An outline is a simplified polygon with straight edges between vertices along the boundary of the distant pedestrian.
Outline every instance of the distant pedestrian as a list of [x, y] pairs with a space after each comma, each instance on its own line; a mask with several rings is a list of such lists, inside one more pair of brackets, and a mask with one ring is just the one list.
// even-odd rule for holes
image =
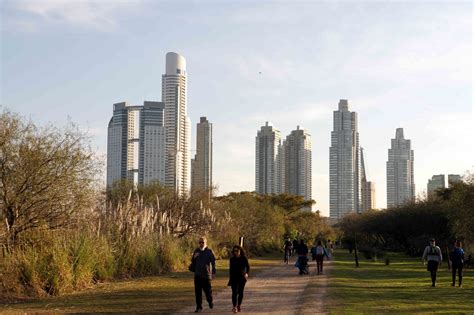
[[213, 309], [213, 302], [211, 281], [215, 276], [216, 272], [215, 263], [215, 257], [211, 249], [207, 248], [207, 241], [205, 237], [201, 237], [199, 240], [199, 247], [194, 250], [191, 264], [188, 268], [195, 274], [194, 279], [196, 306], [195, 312], [197, 313], [202, 311], [202, 291], [204, 291], [210, 309]]
[[284, 263], [288, 264], [289, 262], [289, 258], [291, 255], [292, 248], [292, 244], [290, 240], [290, 238], [289, 238], [285, 241], [284, 246]]
[[313, 255], [317, 265], [317, 274], [319, 275], [323, 273], [323, 261], [325, 256], [329, 258], [329, 256], [327, 250], [322, 246], [322, 242], [318, 241], [316, 246], [314, 246], [311, 250], [312, 255]]
[[436, 274], [439, 266], [441, 266], [442, 260], [442, 255], [441, 250], [435, 243], [435, 239], [431, 239], [430, 241], [430, 245], [426, 246], [424, 251], [423, 253], [422, 260], [424, 264], [427, 262], [427, 270], [430, 271], [431, 278], [432, 282], [432, 287], [436, 287]]
[[462, 249], [462, 245], [460, 241], [456, 241], [454, 247], [454, 248], [450, 253], [450, 258], [452, 266], [452, 286], [455, 286], [456, 275], [456, 271], [458, 271], [458, 283], [459, 287], [462, 287], [462, 274], [464, 262], [464, 250]]
[[292, 253], [294, 256], [295, 252], [296, 254], [297, 248], [299, 244], [297, 239], [294, 239], [292, 242]]
[[308, 248], [304, 242], [304, 240], [300, 240], [300, 243], [297, 248], [298, 259], [297, 262], [299, 270], [299, 275], [309, 274], [308, 261], [307, 255], [308, 251]]
[[232, 251], [232, 256], [229, 262], [229, 280], [228, 285], [231, 286], [232, 292], [232, 302], [233, 306], [232, 311], [234, 313], [241, 312], [241, 305], [243, 300], [245, 284], [246, 284], [249, 273], [250, 268], [248, 260], [242, 247], [235, 245]]

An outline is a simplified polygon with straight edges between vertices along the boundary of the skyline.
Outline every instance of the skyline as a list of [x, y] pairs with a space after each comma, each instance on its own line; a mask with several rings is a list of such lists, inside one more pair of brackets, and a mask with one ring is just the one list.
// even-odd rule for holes
[[[211, 1], [198, 5], [192, 2], [170, 3], [130, 2], [125, 4], [105, 2], [47, 2], [3, 1], [2, 8], [1, 105], [41, 123], [64, 124], [68, 117], [94, 137], [92, 146], [102, 154], [106, 152], [107, 126], [114, 102], [125, 101], [134, 104], [161, 100], [161, 74], [166, 73], [162, 57], [169, 51], [176, 51], [187, 59], [188, 83], [188, 114], [191, 118], [193, 140], [196, 133], [195, 126], [201, 116], [207, 116], [214, 126], [214, 181], [219, 187], [219, 194], [233, 191], [254, 190], [254, 136], [259, 127], [269, 120], [285, 135], [299, 125], [312, 135], [313, 153], [313, 197], [317, 203], [313, 208], [328, 216], [329, 184], [329, 152], [332, 115], [339, 99], [349, 99], [352, 111], [358, 112], [360, 144], [364, 148], [367, 177], [375, 183], [378, 208], [386, 205], [385, 167], [390, 141], [396, 128], [403, 128], [416, 153], [415, 166], [416, 195], [426, 190], [426, 184], [433, 174], [461, 174], [472, 169], [474, 158], [470, 139], [473, 134], [472, 97], [472, 3], [412, 3], [304, 3], [290, 4], [270, 2], [259, 4], [245, 2], [216, 6]], [[167, 32], [169, 23], [181, 23], [179, 27]]]

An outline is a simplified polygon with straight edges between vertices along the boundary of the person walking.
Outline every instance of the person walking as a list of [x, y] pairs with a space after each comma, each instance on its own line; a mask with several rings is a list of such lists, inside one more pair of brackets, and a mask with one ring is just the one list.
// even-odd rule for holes
[[322, 242], [318, 240], [316, 248], [315, 246], [314, 249], [314, 254], [317, 265], [317, 274], [319, 275], [323, 273], [323, 264], [324, 256], [329, 257], [327, 252], [325, 248], [322, 246]]
[[298, 242], [297, 238], [296, 240], [295, 238], [292, 242], [292, 255], [294, 255], [296, 253], [298, 245], [299, 245]]
[[289, 258], [291, 255], [292, 248], [292, 244], [290, 240], [290, 238], [289, 238], [285, 241], [284, 246], [284, 263], [288, 264], [289, 262]]
[[204, 291], [210, 310], [213, 308], [213, 302], [211, 281], [215, 276], [216, 272], [215, 263], [215, 257], [211, 249], [207, 248], [207, 240], [204, 236], [199, 239], [199, 247], [194, 250], [189, 268], [195, 275], [194, 280], [196, 307], [195, 313], [202, 312], [202, 291]]
[[452, 286], [455, 286], [456, 274], [456, 270], [458, 273], [458, 283], [459, 287], [462, 287], [462, 273], [464, 261], [464, 250], [462, 249], [462, 245], [460, 241], [456, 241], [454, 245], [454, 249], [450, 252], [450, 257], [452, 268]]
[[439, 266], [441, 266], [442, 260], [442, 256], [441, 249], [437, 246], [436, 245], [435, 240], [434, 238], [430, 240], [430, 245], [426, 246], [424, 251], [423, 253], [422, 260], [425, 265], [427, 261], [427, 270], [430, 271], [431, 278], [432, 282], [432, 287], [436, 287], [436, 274]]
[[232, 311], [234, 313], [241, 312], [241, 305], [243, 300], [244, 294], [244, 290], [247, 279], [249, 275], [250, 268], [248, 260], [242, 247], [238, 245], [234, 245], [232, 252], [232, 256], [229, 262], [229, 279], [228, 286], [231, 286], [232, 292], [232, 302], [233, 306]]
[[297, 251], [298, 257], [297, 264], [298, 262], [299, 273], [300, 275], [309, 274], [308, 261], [307, 255], [308, 251], [308, 248], [305, 243], [303, 239], [301, 239], [296, 251]]

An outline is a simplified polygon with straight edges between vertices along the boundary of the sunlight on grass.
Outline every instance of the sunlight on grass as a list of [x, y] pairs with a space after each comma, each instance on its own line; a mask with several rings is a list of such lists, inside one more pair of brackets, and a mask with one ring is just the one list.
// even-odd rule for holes
[[383, 263], [361, 259], [359, 268], [355, 268], [354, 257], [346, 251], [338, 250], [336, 253], [328, 289], [330, 302], [327, 308], [331, 314], [351, 313], [364, 314], [397, 313], [470, 313], [474, 313], [474, 270], [465, 270], [463, 280], [463, 288], [451, 287], [451, 274], [445, 263], [438, 272], [438, 284], [437, 288], [432, 288], [429, 274], [421, 263], [421, 259], [396, 255], [388, 267]]
[[[13, 304], [0, 305], [1, 314], [16, 314], [20, 311], [29, 313], [50, 312], [99, 312], [128, 313], [135, 312], [170, 313], [188, 305], [194, 305], [194, 295], [193, 274], [186, 271], [181, 271], [162, 276], [150, 277], [99, 284], [91, 289], [61, 297], [49, 297], [43, 300], [25, 301]], [[224, 289], [228, 289], [227, 285], [228, 277], [228, 259], [216, 261], [217, 276], [213, 282], [214, 292]], [[280, 263], [280, 256], [269, 256], [250, 259], [251, 271], [251, 277], [266, 267]]]

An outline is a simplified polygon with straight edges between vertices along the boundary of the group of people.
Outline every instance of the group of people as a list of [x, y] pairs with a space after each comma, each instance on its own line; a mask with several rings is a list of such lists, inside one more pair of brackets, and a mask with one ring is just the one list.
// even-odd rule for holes
[[[207, 241], [205, 237], [199, 238], [199, 246], [194, 250], [189, 270], [194, 273], [194, 284], [195, 290], [196, 308], [195, 312], [198, 313], [202, 311], [202, 292], [203, 290], [210, 309], [214, 306], [213, 301], [211, 280], [215, 277], [216, 272], [215, 263], [215, 257], [211, 249], [207, 248]], [[243, 299], [245, 286], [250, 270], [249, 262], [242, 247], [236, 244], [232, 250], [232, 255], [229, 262], [229, 277], [228, 286], [230, 286], [232, 291], [232, 313], [241, 312], [241, 306]]]
[[[438, 267], [441, 266], [443, 259], [442, 253], [440, 247], [436, 245], [435, 239], [434, 238], [430, 240], [430, 244], [425, 247], [422, 258], [423, 263], [427, 265], [427, 270], [430, 272], [432, 284], [432, 287], [436, 287], [436, 280]], [[456, 274], [458, 277], [458, 286], [462, 288], [462, 272], [464, 264], [464, 250], [462, 249], [462, 245], [460, 241], [455, 241], [453, 249], [449, 254], [449, 259], [451, 262], [452, 277], [452, 281], [451, 286], [455, 287], [456, 281]]]
[[296, 253], [298, 256], [296, 260], [295, 266], [299, 268], [299, 274], [302, 275], [309, 274], [309, 262], [307, 254], [311, 252], [312, 260], [316, 261], [317, 271], [318, 275], [322, 274], [323, 270], [323, 261], [325, 256], [329, 260], [333, 251], [333, 243], [329, 239], [327, 243], [327, 247], [323, 246], [321, 240], [317, 241], [316, 245], [312, 247], [310, 251], [309, 250], [303, 239], [298, 242], [295, 238], [292, 243], [288, 237], [284, 244], [284, 263], [289, 264], [289, 257]]
[[[211, 282], [216, 273], [215, 262], [215, 257], [211, 249], [207, 248], [207, 241], [205, 237], [199, 238], [199, 246], [194, 250], [189, 268], [194, 274], [194, 281], [196, 305], [195, 313], [202, 312], [202, 291], [204, 291], [206, 299], [211, 310], [213, 306], [212, 286]], [[284, 246], [285, 253], [284, 262], [289, 263], [289, 257], [294, 254], [298, 255], [296, 262], [300, 275], [309, 274], [307, 253], [311, 253], [312, 259], [316, 261], [318, 275], [323, 273], [323, 263], [324, 257], [330, 258], [333, 251], [333, 243], [328, 239], [327, 247], [323, 246], [321, 241], [317, 241], [316, 245], [312, 247], [310, 251], [303, 240], [291, 242], [290, 239], [286, 239]], [[250, 268], [248, 260], [242, 247], [236, 244], [232, 250], [232, 254], [229, 263], [229, 277], [228, 286], [230, 286], [232, 291], [232, 312], [236, 313], [241, 311], [245, 285], [249, 276]], [[431, 239], [429, 244], [424, 250], [422, 258], [423, 263], [427, 265], [427, 269], [431, 274], [432, 287], [436, 287], [436, 281], [437, 271], [443, 260], [442, 253], [440, 247], [436, 245], [435, 239]], [[462, 273], [464, 262], [464, 252], [460, 241], [456, 241], [453, 249], [449, 254], [452, 270], [452, 286], [456, 285], [456, 275], [458, 278], [458, 286], [462, 288]]]

